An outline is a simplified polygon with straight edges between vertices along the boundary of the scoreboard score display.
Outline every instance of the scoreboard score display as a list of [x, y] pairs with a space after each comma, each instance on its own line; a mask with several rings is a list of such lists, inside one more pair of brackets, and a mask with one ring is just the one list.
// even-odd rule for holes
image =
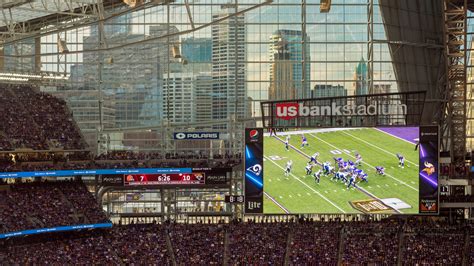
[[188, 173], [156, 174], [136, 174], [124, 175], [124, 184], [133, 186], [136, 185], [201, 185], [205, 184], [205, 174], [202, 172], [198, 172], [194, 173]]
[[232, 170], [229, 168], [170, 168], [161, 170], [153, 172], [124, 173], [121, 177], [124, 186], [160, 186], [162, 185], [167, 186], [185, 186], [194, 185], [198, 186], [209, 185], [226, 185], [230, 179], [230, 174]]

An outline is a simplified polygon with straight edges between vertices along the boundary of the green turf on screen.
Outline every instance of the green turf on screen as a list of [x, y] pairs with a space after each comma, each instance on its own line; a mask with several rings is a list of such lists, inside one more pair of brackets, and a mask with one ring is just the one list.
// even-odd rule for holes
[[[264, 140], [264, 190], [266, 194], [264, 198], [264, 213], [285, 213], [284, 208], [291, 213], [357, 213], [358, 211], [351, 207], [350, 202], [356, 200], [370, 199], [374, 197], [381, 199], [388, 198], [397, 198], [412, 206], [412, 209], [401, 209], [400, 213], [418, 213], [418, 151], [414, 151], [414, 145], [375, 129], [352, 129], [328, 132], [305, 133], [309, 146], [301, 149], [301, 134], [291, 135], [290, 144], [295, 147], [286, 152], [284, 143], [273, 137], [266, 136]], [[322, 176], [320, 184], [315, 184], [313, 176], [306, 176], [305, 167], [309, 156], [316, 152], [320, 152], [319, 162], [329, 161], [334, 166], [333, 157], [342, 157], [346, 160], [354, 161], [355, 151], [363, 156], [363, 164], [359, 168], [364, 170], [369, 176], [369, 183], [361, 182], [357, 184], [372, 196], [357, 189], [348, 190], [343, 183], [330, 181], [330, 177]], [[284, 176], [284, 170], [286, 163], [289, 159], [293, 160], [293, 166], [292, 175], [288, 177]], [[405, 169], [399, 168], [396, 153], [402, 153], [405, 157]], [[386, 176], [376, 175], [374, 166], [381, 166], [385, 167]], [[284, 141], [285, 136], [279, 134], [278, 138]], [[314, 167], [313, 172], [317, 171], [321, 167]], [[342, 154], [333, 154], [332, 152], [339, 152]], [[296, 149], [307, 155], [300, 154]]]

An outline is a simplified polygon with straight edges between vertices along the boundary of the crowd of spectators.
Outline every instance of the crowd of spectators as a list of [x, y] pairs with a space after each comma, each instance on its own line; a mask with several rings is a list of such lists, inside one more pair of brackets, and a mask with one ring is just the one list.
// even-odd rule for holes
[[404, 225], [404, 238], [403, 261], [411, 265], [425, 265], [429, 264], [432, 265], [436, 264], [447, 265], [461, 265], [464, 251], [465, 239], [465, 235], [468, 231], [466, 227], [437, 220], [431, 219], [409, 219]]
[[468, 265], [473, 265], [474, 263], [474, 225], [471, 225], [470, 230], [470, 240], [468, 252]]
[[27, 148], [35, 150], [47, 150], [53, 148], [57, 148], [67, 150], [84, 149], [86, 145], [81, 136], [80, 131], [72, 118], [72, 114], [68, 108], [65, 101], [55, 97], [47, 93], [41, 92], [32, 86], [24, 85], [3, 85], [0, 91], [0, 132], [0, 150], [7, 151], [22, 148]]
[[[188, 224], [164, 223], [117, 225], [111, 229], [29, 236], [0, 241], [0, 261], [7, 265], [15, 264], [119, 264], [142, 265], [155, 264], [164, 265], [243, 265], [338, 265], [395, 265], [400, 262], [405, 265], [461, 265], [463, 261], [466, 234], [470, 230], [463, 225], [450, 225], [447, 231], [443, 232], [444, 225], [442, 222], [434, 234], [422, 228], [428, 224], [408, 225], [398, 221], [380, 222], [301, 222], [290, 222], [211, 224]], [[472, 260], [474, 251], [472, 238], [467, 255], [468, 266]], [[397, 257], [400, 251], [402, 257]]]
[[464, 234], [460, 232], [459, 234], [445, 233], [432, 234], [420, 233], [410, 233], [406, 234], [404, 239], [405, 245], [403, 262], [407, 264], [412, 265], [461, 265], [463, 256], [464, 246]]
[[0, 193], [0, 233], [18, 231], [39, 228], [44, 228], [89, 223], [100, 223], [108, 221], [108, 220], [101, 208], [95, 200], [82, 181], [64, 181], [48, 182], [37, 182], [19, 183], [2, 187]]
[[162, 155], [158, 153], [132, 152], [113, 152], [95, 157], [91, 154], [87, 152], [64, 153], [45, 152], [47, 153], [36, 153], [0, 154], [0, 172], [7, 172], [36, 171], [59, 170], [92, 169], [108, 169], [131, 168], [147, 168], [154, 167], [158, 168], [171, 167], [192, 167], [219, 168], [232, 167], [241, 163], [240, 153], [232, 156], [226, 155], [222, 156], [218, 155], [213, 156], [213, 159], [208, 159], [207, 156], [201, 156], [189, 154], [188, 157], [182, 155], [168, 154]]
[[302, 222], [292, 227], [292, 235], [289, 250], [289, 265], [336, 265], [338, 260], [338, 250], [340, 242], [340, 237], [342, 224], [335, 222]]
[[354, 222], [344, 228], [344, 246], [342, 254], [342, 262], [346, 265], [354, 265], [362, 262], [372, 265], [380, 265], [384, 264], [389, 265], [396, 265], [398, 260], [399, 246], [399, 236], [402, 228], [400, 222], [396, 220], [384, 220], [386, 221], [376, 223], [370, 222]]
[[172, 265], [166, 242], [166, 232], [164, 226], [155, 224], [151, 225], [138, 225], [116, 226], [109, 230], [101, 230], [40, 235], [5, 242], [4, 247], [0, 252], [0, 261], [7, 265], [110, 265]]
[[229, 237], [229, 265], [280, 265], [284, 262], [286, 250], [289, 228], [292, 226], [288, 223], [258, 223], [250, 222], [242, 226], [241, 224], [231, 225]]
[[169, 231], [170, 240], [173, 245], [175, 258], [178, 265], [223, 265], [224, 251], [225, 231], [223, 225], [210, 225], [201, 223], [192, 225], [182, 224], [173, 224]]

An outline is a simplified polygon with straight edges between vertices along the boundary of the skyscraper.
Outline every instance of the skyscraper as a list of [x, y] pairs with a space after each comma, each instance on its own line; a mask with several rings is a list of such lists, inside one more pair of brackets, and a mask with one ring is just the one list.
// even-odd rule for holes
[[210, 91], [212, 83], [211, 73], [176, 72], [178, 73], [165, 73], [163, 78], [164, 112], [164, 116], [163, 117], [172, 123], [182, 123], [207, 121], [211, 120], [211, 95]]
[[[245, 79], [245, 61], [246, 51], [245, 40], [246, 36], [245, 31], [245, 18], [243, 14], [242, 15], [234, 16], [220, 22], [212, 25], [212, 77], [213, 81], [212, 88], [212, 119], [226, 119], [235, 114], [237, 118], [242, 118], [246, 116], [246, 111], [247, 107], [246, 100], [247, 95]], [[233, 5], [223, 5], [220, 13], [213, 16], [213, 21], [229, 15], [235, 13], [236, 9]]]
[[[270, 38], [269, 57], [270, 61], [274, 61], [270, 65], [270, 83], [273, 85], [282, 86], [283, 89], [288, 86], [294, 88], [294, 96], [290, 94], [279, 95], [288, 97], [292, 96], [299, 99], [305, 98], [309, 98], [311, 94], [311, 89], [309, 80], [311, 68], [310, 59], [310, 45], [303, 45], [303, 41], [309, 42], [309, 37], [298, 30], [292, 30], [282, 29], [276, 31]], [[286, 48], [282, 52], [282, 43], [284, 43]], [[285, 82], [286, 77], [291, 77], [291, 80]], [[287, 62], [291, 63], [291, 67], [287, 66]], [[291, 70], [291, 75], [287, 72]], [[294, 84], [291, 86], [288, 84]]]
[[[353, 86], [354, 90], [353, 92], [356, 96], [369, 94], [368, 93], [368, 78], [367, 74], [368, 72], [367, 65], [364, 59], [365, 58], [361, 58], [355, 70], [354, 77], [354, 81]], [[363, 99], [357, 99], [356, 102], [357, 105], [361, 105], [364, 104]]]
[[[84, 84], [86, 88], [98, 89], [99, 79], [101, 79], [101, 89], [105, 94], [115, 95], [115, 127], [125, 127], [155, 125], [159, 124], [162, 116], [163, 104], [162, 90], [163, 86], [163, 73], [167, 72], [168, 61], [176, 60], [170, 56], [171, 46], [166, 38], [163, 38], [134, 46], [126, 49], [113, 49], [101, 52], [84, 53], [84, 62], [104, 62], [108, 58], [113, 59], [113, 63], [93, 64], [85, 64], [83, 69], [84, 77]], [[143, 34], [136, 34], [129, 32], [114, 35], [106, 40], [111, 44], [124, 43], [143, 40]], [[179, 31], [175, 26], [163, 24], [150, 27], [150, 35], [157, 36], [162, 36]], [[84, 38], [84, 49], [94, 49], [98, 47], [98, 34], [93, 34]], [[172, 36], [168, 38], [170, 43], [178, 43], [179, 36]], [[100, 76], [98, 75], [101, 66]]]
[[290, 58], [290, 53], [288, 49], [288, 43], [284, 39], [280, 38], [277, 44], [272, 44], [271, 55], [269, 56], [273, 59], [270, 68], [270, 81], [269, 96], [269, 100], [278, 100], [295, 99], [295, 83], [293, 79], [293, 64]]
[[212, 59], [212, 38], [197, 38], [191, 37], [193, 38], [187, 38], [182, 40], [181, 45], [182, 54], [183, 58], [187, 60], [189, 64], [190, 63], [210, 63]]
[[312, 98], [336, 97], [347, 96], [347, 89], [345, 89], [343, 85], [316, 84], [313, 91], [312, 96]]

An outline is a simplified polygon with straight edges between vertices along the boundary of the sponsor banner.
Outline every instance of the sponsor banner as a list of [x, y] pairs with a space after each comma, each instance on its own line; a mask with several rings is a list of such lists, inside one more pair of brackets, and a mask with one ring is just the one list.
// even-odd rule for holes
[[[224, 185], [229, 183], [231, 178], [232, 169], [230, 168], [217, 168], [219, 169], [204, 170], [204, 172], [206, 176], [206, 185]], [[197, 169], [192, 169], [195, 170]]]
[[123, 184], [123, 175], [121, 174], [107, 174], [105, 175], [100, 175], [100, 178], [99, 178], [101, 186], [122, 186]]
[[438, 126], [420, 126], [419, 151], [419, 205], [419, 212], [422, 214], [431, 214], [439, 212], [439, 187], [438, 183], [439, 167], [439, 133]]
[[245, 134], [245, 200], [245, 213], [263, 213], [263, 129], [259, 128], [252, 128], [250, 129], [246, 129]]
[[112, 223], [102, 223], [100, 224], [86, 224], [70, 226], [64, 226], [49, 228], [45, 228], [28, 230], [12, 232], [1, 234], [0, 235], [0, 239], [29, 235], [36, 234], [55, 232], [68, 231], [79, 230], [84, 229], [105, 228], [110, 228], [112, 227]]
[[123, 174], [145, 174], [168, 173], [187, 173], [191, 172], [192, 168], [138, 168], [134, 169], [96, 169], [74, 170], [61, 170], [26, 172], [4, 172], [0, 173], [0, 178], [13, 178], [36, 177], [54, 177], [77, 176], [91, 176], [100, 175]]
[[174, 139], [177, 140], [202, 140], [219, 139], [220, 137], [220, 133], [218, 132], [175, 132], [174, 135]]
[[363, 127], [388, 126], [398, 124], [418, 126], [420, 122], [426, 95], [426, 91], [418, 91], [414, 92], [374, 94], [303, 99], [296, 99], [281, 101], [269, 101], [261, 102], [262, 120], [262, 124], [264, 128], [290, 128], [295, 127], [299, 128], [310, 127], [338, 127], [342, 126], [351, 127]]
[[438, 213], [438, 208], [437, 199], [420, 199], [420, 213]]
[[276, 118], [285, 120], [289, 120], [301, 117], [339, 116], [367, 116], [388, 115], [392, 114], [388, 111], [392, 109], [397, 109], [401, 110], [401, 115], [406, 115], [407, 106], [404, 104], [380, 104], [376, 102], [372, 104], [364, 105], [340, 105], [333, 101], [330, 105], [310, 106], [305, 106], [303, 102], [298, 103], [294, 102], [288, 102], [284, 103], [276, 103]]
[[360, 211], [361, 212], [369, 214], [382, 213], [395, 213], [394, 209], [391, 208], [382, 202], [382, 201], [374, 199], [370, 199], [368, 200], [362, 200], [350, 201], [350, 205], [355, 209]]

